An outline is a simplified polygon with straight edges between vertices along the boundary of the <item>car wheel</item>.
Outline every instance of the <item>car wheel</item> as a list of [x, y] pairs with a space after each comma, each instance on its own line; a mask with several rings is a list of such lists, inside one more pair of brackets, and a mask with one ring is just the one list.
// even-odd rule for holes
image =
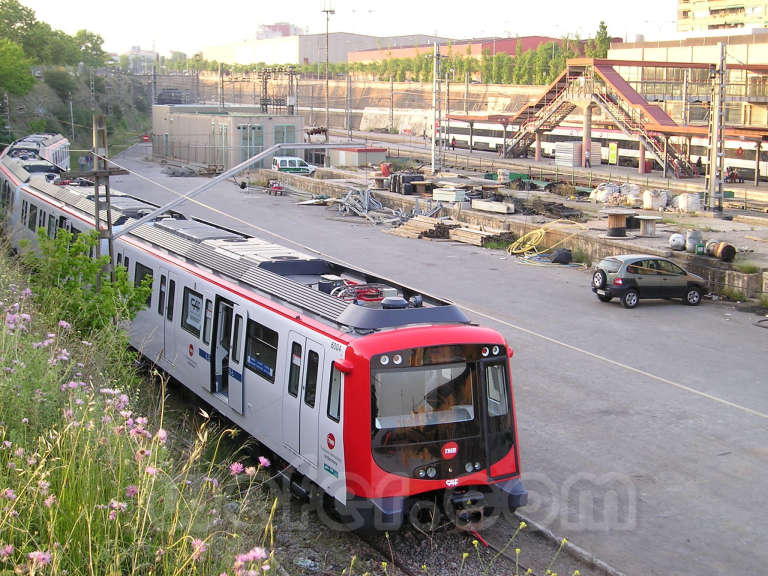
[[598, 294], [597, 296], [600, 301], [603, 302], [610, 302], [612, 299], [612, 297], [608, 295], [600, 295]]
[[601, 289], [605, 287], [607, 280], [606, 274], [603, 270], [599, 269], [594, 272], [592, 282], [593, 287], [597, 289]]
[[639, 300], [639, 295], [636, 289], [630, 289], [621, 297], [621, 302], [624, 307], [629, 309], [633, 308], [637, 305]]
[[691, 306], [695, 306], [700, 304], [702, 296], [700, 288], [694, 287], [688, 287], [686, 291], [683, 299], [684, 303]]

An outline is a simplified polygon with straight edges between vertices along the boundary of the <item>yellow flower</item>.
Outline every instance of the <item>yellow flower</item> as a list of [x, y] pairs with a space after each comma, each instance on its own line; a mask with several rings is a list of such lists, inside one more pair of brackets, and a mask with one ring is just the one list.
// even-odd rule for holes
[[463, 552], [462, 556], [462, 560], [465, 560], [469, 555], [469, 553], [467, 552]]
[[478, 541], [479, 540], [475, 539], [472, 541], [472, 545], [476, 548], [478, 547]]
[[523, 528], [527, 527], [527, 523], [525, 521], [521, 521], [519, 527], [519, 529], [525, 529]]
[[382, 561], [381, 563], [382, 567], [386, 570], [387, 566], [388, 566], [388, 563], [386, 561]]

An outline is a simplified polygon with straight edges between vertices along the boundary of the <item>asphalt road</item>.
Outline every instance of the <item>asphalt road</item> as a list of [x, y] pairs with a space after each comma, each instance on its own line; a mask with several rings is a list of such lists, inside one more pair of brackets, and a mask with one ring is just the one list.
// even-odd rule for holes
[[[247, 232], [283, 243], [290, 241], [464, 305], [473, 320], [500, 330], [515, 350], [513, 362], [515, 396], [524, 481], [532, 496], [526, 514], [627, 574], [763, 574], [768, 563], [765, 535], [768, 531], [768, 378], [765, 367], [768, 331], [755, 325], [756, 315], [739, 312], [729, 305], [707, 301], [695, 309], [673, 301], [643, 301], [635, 310], [625, 310], [616, 302], [601, 304], [589, 290], [589, 274], [582, 270], [521, 265], [502, 252], [449, 242], [409, 240], [393, 236], [359, 219], [343, 218], [323, 207], [296, 206], [294, 198], [244, 194], [233, 184], [223, 183], [199, 199], [215, 209], [187, 203], [180, 210]], [[138, 145], [117, 159], [122, 165], [179, 192], [187, 192], [204, 181], [198, 178], [171, 178], [161, 174], [159, 166], [141, 159], [148, 149]], [[131, 175], [112, 178], [112, 187], [161, 204], [177, 197], [173, 193]]]

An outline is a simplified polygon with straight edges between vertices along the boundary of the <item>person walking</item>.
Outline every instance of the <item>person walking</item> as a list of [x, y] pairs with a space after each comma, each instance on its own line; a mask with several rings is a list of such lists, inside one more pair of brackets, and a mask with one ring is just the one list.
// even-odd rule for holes
[[452, 151], [455, 151], [456, 141], [455, 136], [454, 136], [451, 141], [451, 147]]
[[589, 149], [586, 149], [584, 153], [584, 163], [585, 167], [590, 168], [591, 168], [590, 158], [591, 154]]

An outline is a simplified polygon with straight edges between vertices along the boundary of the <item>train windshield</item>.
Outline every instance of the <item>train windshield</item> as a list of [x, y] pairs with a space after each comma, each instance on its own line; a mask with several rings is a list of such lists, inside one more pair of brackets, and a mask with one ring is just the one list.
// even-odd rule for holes
[[375, 398], [374, 427], [379, 430], [386, 429], [427, 426], [472, 421], [475, 417], [472, 380], [470, 366], [464, 362], [409, 368], [382, 370], [375, 373], [373, 382]]

